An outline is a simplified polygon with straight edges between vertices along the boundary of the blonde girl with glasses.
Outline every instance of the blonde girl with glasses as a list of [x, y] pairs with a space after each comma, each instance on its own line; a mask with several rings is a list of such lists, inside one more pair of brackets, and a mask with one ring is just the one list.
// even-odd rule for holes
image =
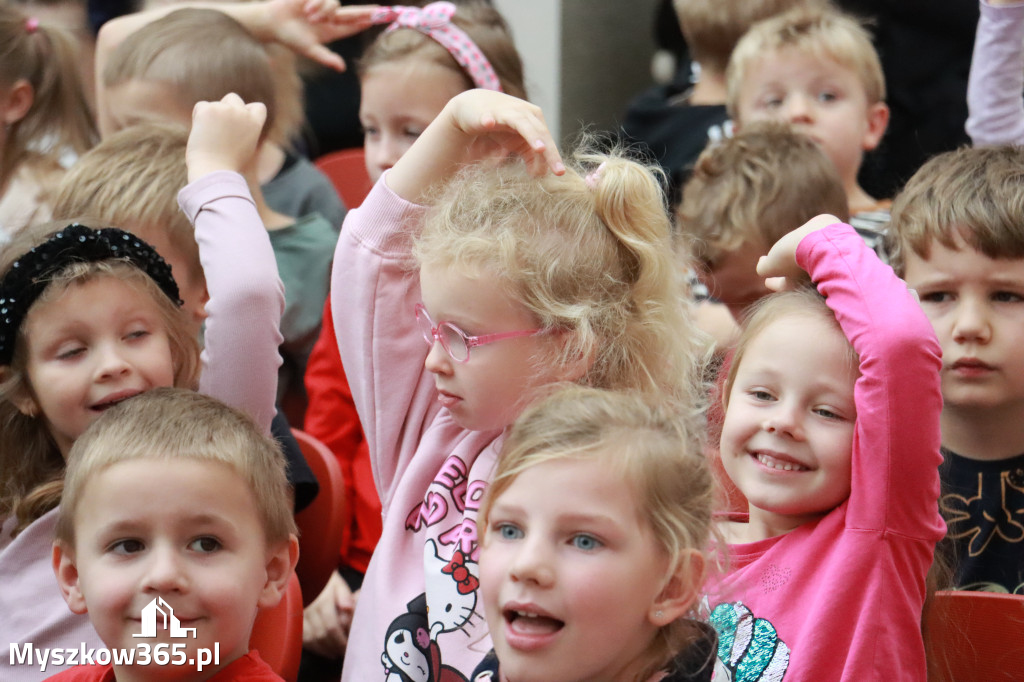
[[384, 514], [383, 535], [369, 566], [352, 625], [343, 679], [466, 679], [491, 646], [478, 602], [479, 504], [495, 468], [506, 429], [546, 386], [561, 381], [664, 397], [682, 407], [691, 428], [699, 429], [702, 388], [698, 379], [704, 340], [691, 324], [671, 253], [669, 227], [659, 178], [651, 169], [617, 155], [580, 154], [568, 168], [555, 146], [539, 108], [503, 93], [477, 89], [458, 94], [375, 186], [360, 209], [351, 212], [335, 255], [332, 308], [340, 350], [366, 435]]

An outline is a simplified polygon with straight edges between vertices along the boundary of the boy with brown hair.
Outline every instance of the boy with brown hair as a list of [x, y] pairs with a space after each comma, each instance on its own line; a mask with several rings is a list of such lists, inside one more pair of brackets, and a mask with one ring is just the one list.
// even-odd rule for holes
[[698, 158], [692, 176], [685, 186], [682, 201], [676, 214], [680, 237], [702, 269], [697, 274], [713, 299], [725, 305], [737, 323], [750, 305], [770, 292], [756, 272], [757, 261], [784, 235], [816, 215], [826, 213], [846, 219], [846, 195], [834, 166], [811, 139], [790, 129], [786, 124], [770, 123], [753, 124], [740, 131], [732, 138], [710, 146]]
[[[53, 553], [53, 566], [64, 598], [73, 612], [87, 614], [110, 653], [105, 664], [81, 665], [54, 676], [55, 680], [117, 680], [123, 682], [146, 679], [201, 680], [281, 680], [248, 644], [258, 609], [275, 606], [284, 594], [299, 554], [284, 461], [277, 444], [244, 414], [212, 398], [186, 389], [156, 388], [108, 409], [76, 442], [70, 451]], [[146, 610], [158, 607], [166, 616], [147, 624]], [[164, 662], [151, 652], [166, 648]]]
[[917, 293], [942, 346], [941, 384], [944, 404], [941, 419], [943, 453], [941, 505], [955, 557], [955, 586], [966, 589], [1024, 594], [1024, 427], [1024, 258], [1024, 148], [1009, 146], [986, 148], [965, 148], [935, 156], [921, 167], [894, 201], [891, 226], [886, 241], [893, 268]]
[[694, 161], [707, 144], [729, 136], [732, 128], [726, 108], [726, 69], [731, 52], [743, 34], [757, 22], [795, 7], [816, 7], [824, 5], [824, 0], [674, 0], [673, 6], [692, 61], [692, 74], [687, 82], [654, 87], [638, 96], [631, 105], [622, 127], [628, 137], [646, 143], [669, 176], [672, 204], [676, 203], [683, 184]]
[[785, 121], [817, 143], [836, 167], [846, 192], [852, 224], [871, 246], [875, 246], [888, 219], [887, 210], [889, 203], [869, 196], [859, 185], [857, 177], [865, 152], [877, 148], [888, 125], [889, 109], [885, 102], [885, 83], [879, 59], [868, 34], [854, 18], [832, 9], [800, 9], [760, 22], [740, 40], [732, 54], [727, 71], [728, 109], [738, 129], [758, 120]]

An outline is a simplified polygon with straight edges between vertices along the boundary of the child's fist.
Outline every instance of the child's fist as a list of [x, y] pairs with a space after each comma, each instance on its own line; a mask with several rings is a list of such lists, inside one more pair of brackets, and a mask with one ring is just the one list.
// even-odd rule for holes
[[242, 173], [247, 170], [255, 156], [260, 140], [260, 135], [266, 120], [267, 112], [264, 104], [257, 102], [246, 104], [237, 94], [229, 93], [218, 102], [198, 102], [193, 109], [192, 127], [186, 149], [186, 159], [190, 182], [204, 175], [219, 170], [228, 170]]
[[780, 291], [791, 289], [808, 280], [807, 275], [796, 262], [796, 250], [803, 238], [809, 234], [841, 221], [835, 216], [823, 214], [813, 218], [800, 227], [786, 234], [771, 247], [767, 255], [761, 257], [756, 267], [758, 275], [766, 278], [766, 287], [774, 291]]

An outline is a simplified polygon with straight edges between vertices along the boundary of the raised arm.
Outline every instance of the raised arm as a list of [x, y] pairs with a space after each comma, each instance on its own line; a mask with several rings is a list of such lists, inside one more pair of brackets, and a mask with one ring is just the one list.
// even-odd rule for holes
[[408, 201], [420, 203], [426, 189], [440, 179], [448, 178], [462, 165], [490, 158], [499, 158], [516, 155], [525, 159], [536, 174], [541, 175], [549, 170], [557, 175], [564, 173], [564, 165], [539, 107], [506, 94], [478, 89], [473, 89], [459, 94], [451, 100], [404, 155], [397, 162], [387, 177], [388, 186], [399, 196]]
[[869, 249], [853, 229], [830, 216], [819, 216], [781, 240], [760, 263], [757, 271], [765, 276], [780, 275], [791, 281], [801, 270], [810, 275], [859, 357], [860, 376], [855, 384], [856, 423], [847, 524], [851, 527], [898, 532], [911, 537], [938, 540], [944, 528], [937, 512], [941, 398], [939, 375], [941, 351], [929, 321], [903, 282]]
[[966, 123], [966, 131], [976, 146], [1004, 144], [1024, 144], [1024, 0], [982, 0], [967, 90], [969, 116]]
[[186, 155], [190, 184], [179, 193], [179, 202], [194, 225], [209, 295], [200, 390], [250, 414], [268, 433], [276, 408], [277, 371], [281, 363], [278, 347], [282, 341], [279, 326], [284, 304], [284, 293], [269, 239], [241, 172], [251, 165], [267, 111], [261, 103], [244, 104], [238, 96], [231, 93], [218, 103], [202, 102], [196, 105]]

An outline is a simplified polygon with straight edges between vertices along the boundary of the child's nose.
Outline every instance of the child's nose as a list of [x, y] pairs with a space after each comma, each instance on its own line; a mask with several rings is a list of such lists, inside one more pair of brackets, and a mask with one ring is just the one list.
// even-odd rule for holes
[[188, 584], [187, 573], [180, 556], [170, 548], [163, 549], [152, 548], [146, 566], [143, 587], [145, 591], [162, 594], [185, 591]]
[[97, 373], [100, 379], [107, 379], [120, 376], [129, 372], [131, 366], [123, 352], [113, 344], [105, 344], [107, 345], [98, 346], [95, 351], [98, 354]]
[[531, 542], [527, 539], [521, 542], [519, 549], [512, 562], [509, 573], [513, 581], [530, 583], [542, 587], [550, 587], [554, 581], [553, 558], [548, 550], [540, 542]]
[[435, 339], [425, 360], [425, 369], [434, 374], [442, 374], [446, 375], [452, 373], [452, 359], [439, 341]]
[[792, 94], [786, 98], [785, 108], [787, 120], [791, 123], [804, 123], [809, 122], [812, 118], [812, 108], [808, 98], [799, 94]]
[[986, 312], [983, 305], [964, 298], [956, 310], [953, 333], [955, 341], [962, 342], [986, 343], [991, 337], [991, 329]]
[[762, 429], [766, 432], [799, 440], [804, 439], [804, 432], [801, 418], [796, 409], [781, 404], [762, 422]]

